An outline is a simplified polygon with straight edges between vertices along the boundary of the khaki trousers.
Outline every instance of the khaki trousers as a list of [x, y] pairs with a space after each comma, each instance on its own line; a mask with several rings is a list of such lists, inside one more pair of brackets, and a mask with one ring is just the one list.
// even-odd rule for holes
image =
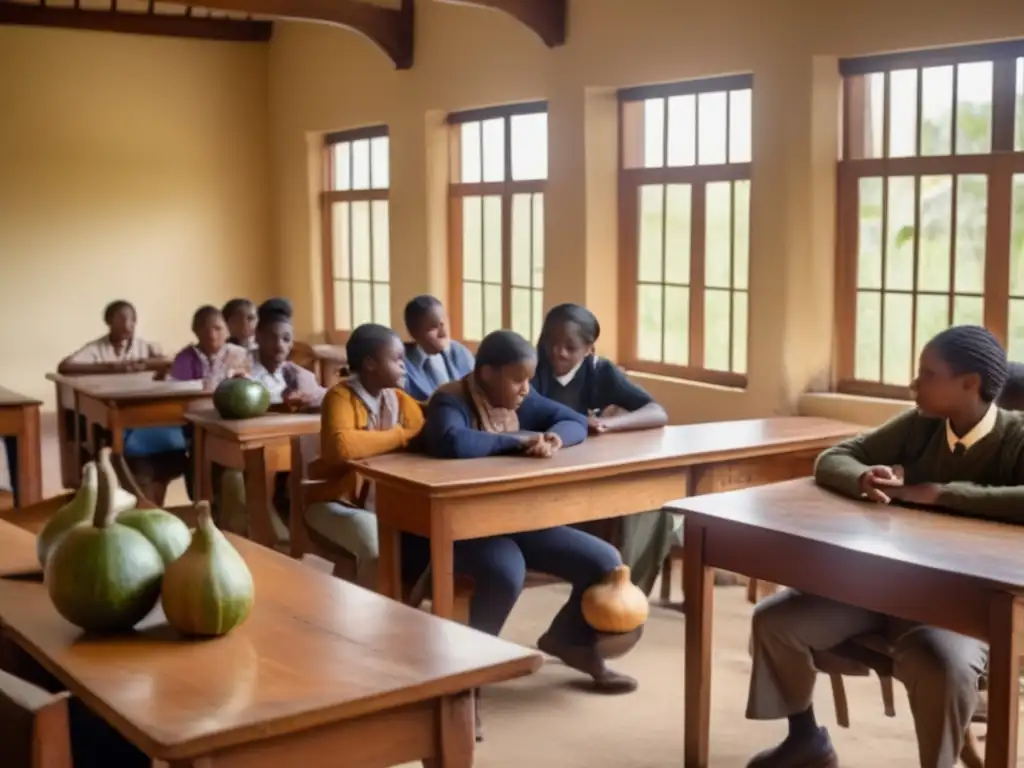
[[916, 624], [794, 590], [784, 590], [760, 602], [755, 608], [752, 625], [753, 663], [747, 712], [749, 719], [780, 719], [809, 709], [817, 674], [812, 662], [812, 651], [827, 650], [852, 637], [868, 633], [886, 635], [894, 645], [894, 676], [905, 685], [916, 730], [921, 768], [955, 768], [978, 699], [978, 681], [987, 664], [988, 646], [983, 642], [942, 629]]

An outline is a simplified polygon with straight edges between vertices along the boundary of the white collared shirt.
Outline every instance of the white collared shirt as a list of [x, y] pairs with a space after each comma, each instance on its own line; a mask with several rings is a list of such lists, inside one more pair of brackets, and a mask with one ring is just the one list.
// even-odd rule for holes
[[962, 444], [965, 451], [970, 449], [974, 445], [991, 433], [995, 426], [999, 409], [995, 404], [991, 404], [988, 410], [981, 420], [967, 433], [962, 437], [957, 438], [948, 419], [946, 422], [946, 438], [950, 452], [954, 451], [958, 444]]
[[280, 366], [275, 372], [271, 373], [259, 362], [254, 360], [252, 364], [251, 374], [250, 375], [252, 379], [259, 382], [265, 386], [270, 394], [270, 404], [281, 404], [283, 401], [283, 393], [288, 388], [288, 384], [284, 375], [284, 365]]
[[583, 362], [582, 361], [575, 366], [567, 373], [561, 376], [556, 376], [555, 379], [562, 387], [567, 386], [574, 378], [586, 359], [585, 357]]

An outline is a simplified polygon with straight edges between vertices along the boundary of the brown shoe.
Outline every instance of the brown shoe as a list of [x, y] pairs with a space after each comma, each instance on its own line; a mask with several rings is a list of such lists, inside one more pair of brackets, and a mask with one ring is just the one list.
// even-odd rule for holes
[[539, 650], [562, 661], [566, 665], [587, 675], [593, 679], [595, 691], [606, 694], [623, 694], [635, 691], [638, 686], [637, 681], [630, 676], [615, 672], [606, 666], [597, 644], [582, 646], [572, 646], [560, 641], [549, 632], [540, 638], [537, 645]]
[[810, 737], [795, 737], [790, 735], [779, 745], [758, 754], [747, 764], [747, 768], [838, 768], [838, 759], [826, 729], [821, 727], [817, 733]]

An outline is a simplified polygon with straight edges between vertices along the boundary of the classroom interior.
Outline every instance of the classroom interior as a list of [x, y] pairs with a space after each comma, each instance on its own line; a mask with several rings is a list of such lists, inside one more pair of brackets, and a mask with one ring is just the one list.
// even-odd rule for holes
[[[102, 307], [113, 298], [126, 298], [139, 309], [139, 332], [171, 353], [189, 343], [192, 309], [236, 297], [289, 297], [298, 339], [341, 344], [352, 325], [352, 281], [342, 275], [337, 201], [386, 201], [386, 232], [367, 235], [387, 251], [372, 277], [370, 318], [403, 330], [402, 308], [412, 297], [429, 292], [449, 306], [456, 330], [474, 325], [464, 262], [465, 216], [473, 209], [450, 188], [460, 171], [469, 185], [491, 181], [486, 166], [466, 175], [464, 124], [501, 118], [506, 142], [514, 129], [496, 108], [543, 104], [544, 124], [544, 166], [524, 187], [541, 219], [530, 254], [544, 253], [526, 281], [527, 295], [545, 309], [566, 301], [586, 305], [600, 318], [599, 354], [617, 362], [667, 410], [671, 425], [804, 414], [872, 427], [907, 408], [912, 354], [927, 340], [912, 309], [890, 309], [890, 326], [859, 326], [858, 295], [916, 290], [857, 284], [842, 237], [844, 126], [844, 86], [846, 62], [897, 53], [1024, 39], [1024, 4], [1005, 0], [870, 0], [810, 3], [805, 0], [568, 0], [566, 43], [550, 48], [533, 29], [505, 12], [442, 0], [415, 0], [413, 65], [402, 69], [366, 35], [336, 25], [276, 17], [267, 42], [234, 42], [4, 24], [0, 20], [0, 187], [0, 325], [5, 328], [2, 385], [43, 402], [43, 471], [46, 496], [61, 492], [52, 384], [44, 378], [70, 352], [103, 333]], [[682, 747], [683, 615], [653, 610], [643, 646], [621, 666], [642, 681], [639, 694], [622, 700], [581, 695], [558, 667], [499, 687], [485, 700], [489, 733], [475, 763], [486, 768], [545, 766], [661, 766], [679, 763]], [[636, 292], [643, 249], [629, 229], [637, 187], [628, 172], [640, 168], [654, 184], [742, 184], [749, 201], [748, 279], [724, 278], [733, 311], [725, 363], [716, 370], [700, 366], [718, 344], [693, 306], [695, 270], [679, 280], [691, 290], [685, 350], [673, 359], [670, 292]], [[740, 589], [723, 588], [717, 603], [712, 751], [717, 768], [738, 767], [780, 734], [778, 725], [743, 720], [748, 672], [749, 608]], [[952, 322], [962, 292], [1017, 360], [1024, 359], [1024, 83], [1024, 52], [1013, 69], [1015, 192], [1006, 235], [1011, 257], [967, 289], [938, 285]], [[818, 706], [847, 768], [917, 764], [911, 720], [902, 696], [894, 719], [884, 716], [874, 677], [847, 682], [853, 727], [835, 728], [829, 687], [819, 684]], [[694, 176], [672, 182], [669, 139], [644, 122], [672, 110], [666, 99], [692, 93], [702, 106], [701, 82], [730, 94], [719, 131], [746, 114], [748, 139], [713, 136], [732, 168], [725, 177], [701, 176], [701, 159], [688, 161]], [[386, 184], [336, 183], [336, 144], [386, 137]], [[505, 636], [529, 646], [567, 590], [555, 585], [526, 592]], [[888, 132], [899, 119], [913, 127], [924, 102], [915, 81], [873, 115]], [[495, 292], [511, 317], [513, 234], [500, 241]], [[879, 351], [863, 365], [855, 328], [906, 348], [906, 357]], [[651, 354], [639, 328], [652, 295], [665, 302]], [[968, 68], [980, 94], [1006, 91], [1006, 78]], [[878, 175], [971, 173], [933, 163], [930, 170], [889, 170], [880, 160]], [[888, 214], [916, 227], [915, 203], [928, 193], [911, 187], [909, 208]], [[889, 220], [889, 241], [918, 260], [914, 232], [903, 241]], [[403, 0], [350, 0], [397, 10]]]

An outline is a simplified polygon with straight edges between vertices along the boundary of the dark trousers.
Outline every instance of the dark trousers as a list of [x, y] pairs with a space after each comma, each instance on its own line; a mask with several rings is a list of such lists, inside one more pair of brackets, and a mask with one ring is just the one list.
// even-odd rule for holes
[[[621, 557], [613, 545], [568, 525], [544, 530], [456, 542], [454, 548], [454, 565], [457, 572], [473, 578], [474, 590], [470, 607], [470, 626], [490, 634], [498, 635], [523, 589], [527, 570], [542, 572], [568, 581], [572, 586], [572, 595], [553, 620], [550, 630], [559, 640], [574, 645], [584, 645], [594, 641], [595, 633], [584, 620], [581, 609], [583, 592], [621, 564]], [[402, 539], [402, 572], [412, 579], [422, 573], [430, 562], [429, 539], [407, 534]]]
[[13, 436], [4, 436], [3, 440], [7, 459], [8, 471], [14, 499], [14, 507], [19, 506], [18, 469], [17, 442], [17, 438]]

